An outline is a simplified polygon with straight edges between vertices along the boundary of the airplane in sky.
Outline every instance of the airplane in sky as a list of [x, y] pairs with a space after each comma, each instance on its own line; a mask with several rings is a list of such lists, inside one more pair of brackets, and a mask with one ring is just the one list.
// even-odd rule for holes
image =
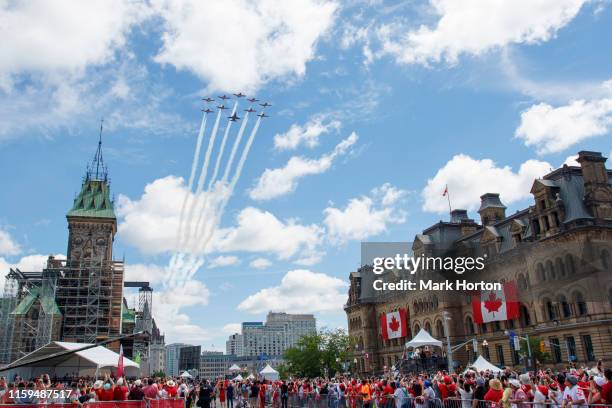
[[232, 94], [238, 98], [241, 98], [246, 96], [246, 95], [240, 92], [238, 93], [237, 93]]
[[252, 107], [248, 107], [250, 108], [243, 110], [246, 112], [251, 112], [249, 113], [256, 112], [256, 109], [255, 111]]
[[202, 98], [202, 100], [208, 103], [212, 102], [215, 100], [212, 98], [208, 97], [206, 98]]
[[248, 98], [247, 100], [252, 103], [258, 102], [259, 101], [258, 99], [253, 97], [254, 98]]
[[202, 112], [205, 112], [207, 114], [213, 112], [211, 109], [207, 108], [206, 109], [202, 109]]
[[256, 116], [258, 116], [262, 118], [270, 117], [267, 115], [266, 116], [264, 112], [261, 113]]
[[233, 122], [235, 122], [240, 119], [240, 116], [239, 118], [235, 112], [234, 114], [228, 117], [229, 120]]
[[223, 104], [220, 105], [216, 107], [221, 110], [228, 109], [228, 108], [223, 105]]
[[266, 107], [268, 107], [273, 106], [267, 102], [265, 102], [262, 104], [259, 105], [265, 108]]
[[220, 96], [219, 95], [219, 99], [224, 100], [224, 101], [228, 99], [231, 99], [226, 95], [225, 94]]

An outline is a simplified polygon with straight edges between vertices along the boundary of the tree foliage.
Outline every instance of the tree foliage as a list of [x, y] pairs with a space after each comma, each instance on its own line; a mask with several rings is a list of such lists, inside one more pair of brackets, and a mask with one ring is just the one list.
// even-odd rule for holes
[[284, 356], [286, 363], [283, 369], [285, 375], [293, 375], [311, 378], [324, 375], [332, 376], [337, 372], [342, 372], [342, 364], [348, 361], [349, 357], [349, 350], [353, 343], [349, 337], [343, 329], [329, 330], [323, 329], [314, 334], [301, 337], [295, 346], [286, 350]]

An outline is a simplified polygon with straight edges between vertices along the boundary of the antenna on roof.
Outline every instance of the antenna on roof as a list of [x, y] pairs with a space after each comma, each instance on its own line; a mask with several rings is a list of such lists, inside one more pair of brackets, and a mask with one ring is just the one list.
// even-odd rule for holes
[[107, 180], [107, 170], [104, 164], [102, 152], [102, 141], [103, 125], [104, 119], [102, 118], [100, 122], [100, 126], [99, 139], [97, 149], [90, 167], [88, 173], [88, 178], [96, 180]]

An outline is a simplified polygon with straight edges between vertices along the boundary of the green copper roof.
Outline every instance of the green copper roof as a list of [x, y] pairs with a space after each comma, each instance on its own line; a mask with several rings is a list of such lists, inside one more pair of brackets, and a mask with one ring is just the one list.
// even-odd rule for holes
[[86, 178], [82, 185], [81, 190], [77, 197], [75, 198], [73, 206], [67, 215], [71, 216], [90, 217], [109, 218], [115, 219], [113, 204], [110, 198], [110, 189], [106, 180], [99, 180]]
[[14, 311], [10, 314], [23, 315], [27, 314], [38, 298], [41, 304], [42, 309], [45, 314], [61, 315], [61, 312], [54, 299], [53, 294], [46, 291], [39, 287], [32, 287], [27, 294], [16, 307]]
[[123, 305], [122, 310], [122, 321], [125, 323], [134, 323], [135, 321], [135, 310], [133, 309], [128, 308]]

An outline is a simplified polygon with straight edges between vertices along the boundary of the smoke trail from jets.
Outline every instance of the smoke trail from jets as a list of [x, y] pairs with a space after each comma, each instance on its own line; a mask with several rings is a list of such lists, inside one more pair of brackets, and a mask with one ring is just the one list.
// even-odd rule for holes
[[[222, 157], [223, 156], [226, 143], [233, 121], [229, 119], [223, 136], [223, 138], [220, 147], [219, 153], [216, 160], [214, 171], [209, 183], [208, 188], [210, 190], [216, 180], [220, 166]], [[236, 113], [237, 108], [238, 104], [238, 100], [234, 104], [230, 117], [233, 117]]]
[[184, 238], [184, 245], [188, 246], [191, 240], [192, 224], [195, 208], [199, 206], [201, 199], [201, 195], [205, 182], [208, 170], [209, 163], [218, 130], [222, 112], [222, 109], [219, 109], [217, 115], [211, 134], [198, 180], [197, 186], [194, 195], [194, 199], [190, 206], [189, 213], [188, 211], [186, 234]]
[[225, 183], [227, 180], [238, 148], [247, 125], [249, 116], [249, 112], [247, 111], [244, 117], [240, 128], [237, 136], [234, 142], [222, 179], [222, 183]]
[[238, 181], [240, 177], [251, 147], [261, 122], [262, 116], [259, 116], [251, 132], [243, 150], [235, 172], [225, 194], [219, 203], [218, 210], [214, 212], [215, 215], [214, 222], [207, 225], [208, 228], [205, 230], [205, 234], [198, 247], [201, 252], [205, 251], [212, 236], [217, 226], [220, 222], [220, 219]]

